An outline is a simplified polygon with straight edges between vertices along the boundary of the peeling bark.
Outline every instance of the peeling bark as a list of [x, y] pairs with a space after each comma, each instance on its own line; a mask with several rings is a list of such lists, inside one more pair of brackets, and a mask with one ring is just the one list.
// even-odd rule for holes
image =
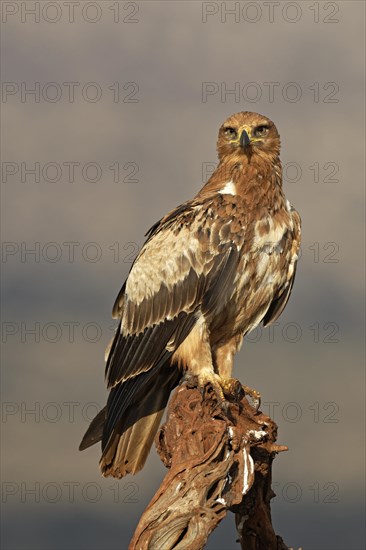
[[271, 523], [270, 500], [274, 495], [271, 489], [271, 475], [272, 461], [278, 452], [288, 449], [284, 446], [276, 446], [277, 426], [269, 417], [254, 409], [243, 395], [226, 403], [224, 408], [209, 384], [203, 393], [190, 382], [185, 382], [176, 390], [169, 404], [167, 421], [160, 429], [155, 440], [160, 458], [169, 470], [158, 490], [143, 514], [130, 544], [129, 550], [198, 550], [203, 549], [210, 534], [226, 515], [228, 510], [235, 513], [238, 535], [242, 550], [287, 550], [286, 546], [280, 537], [276, 536]]

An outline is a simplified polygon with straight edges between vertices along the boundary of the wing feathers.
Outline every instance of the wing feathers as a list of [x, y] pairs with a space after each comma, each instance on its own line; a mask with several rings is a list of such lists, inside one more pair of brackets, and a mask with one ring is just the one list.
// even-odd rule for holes
[[[106, 408], [107, 412], [106, 419], [104, 426], [102, 445], [103, 450], [107, 447], [114, 432], [117, 428], [120, 435], [134, 423], [136, 414], [141, 416], [140, 404], [146, 406], [145, 415], [150, 414], [158, 410], [153, 406], [154, 400], [148, 405], [148, 398], [153, 388], [156, 388], [156, 380], [159, 380], [158, 384], [159, 390], [169, 386], [169, 392], [178, 382], [181, 375], [178, 369], [172, 367], [165, 362], [159, 363], [148, 371], [125, 381], [112, 388], [109, 395]], [[132, 406], [133, 402], [137, 405]]]
[[[187, 336], [197, 321], [196, 313], [200, 307], [205, 315], [215, 315], [216, 310], [221, 309], [232, 295], [234, 278], [238, 264], [238, 254], [237, 247], [232, 245], [231, 241], [221, 242], [217, 239], [200, 240], [198, 236], [201, 226], [207, 231], [207, 214], [202, 205], [200, 213], [187, 204], [169, 215], [149, 233], [149, 237], [131, 269], [129, 276], [115, 303], [114, 312], [120, 314], [121, 322], [110, 351], [106, 367], [107, 387], [112, 388], [120, 383], [147, 372], [168, 359]], [[209, 235], [218, 235], [218, 228], [211, 227]], [[210, 227], [217, 223], [210, 218]], [[183, 218], [190, 215], [191, 219]]]
[[239, 254], [235, 248], [229, 248], [225, 254], [222, 254], [215, 259], [218, 265], [214, 270], [216, 275], [211, 284], [205, 293], [202, 310], [205, 315], [213, 315], [214, 311], [223, 308], [234, 291], [234, 280], [237, 274], [237, 270], [239, 259]]
[[290, 296], [294, 282], [295, 278], [296, 270], [296, 263], [295, 265], [292, 277], [289, 283], [287, 288], [280, 296], [273, 300], [266, 314], [263, 319], [263, 325], [264, 327], [268, 326], [273, 323], [279, 318], [286, 306]]
[[106, 439], [100, 464], [104, 476], [112, 475], [119, 478], [129, 473], [135, 473], [142, 468], [152, 444], [171, 391], [178, 383], [180, 376], [179, 370], [167, 364], [159, 367], [159, 371], [153, 370], [152, 374], [145, 373], [139, 383], [135, 383], [134, 405], [129, 404], [128, 409], [124, 404], [124, 396], [120, 401], [118, 397], [125, 392], [124, 383], [116, 390], [114, 398], [117, 398], [117, 413], [119, 403], [123, 408], [123, 414], [115, 414], [115, 422], [107, 427]]
[[106, 371], [107, 382], [109, 388], [114, 386], [120, 382], [136, 376], [160, 364], [165, 361], [171, 356], [175, 349], [167, 348], [168, 344], [173, 338], [176, 348], [185, 339], [197, 320], [193, 311], [190, 315], [182, 312], [174, 318], [148, 328], [144, 332], [137, 335], [133, 335], [125, 336], [118, 330], [115, 337], [115, 342], [107, 362]]
[[87, 430], [85, 434], [79, 447], [80, 451], [84, 450], [89, 447], [93, 445], [102, 439], [103, 430], [106, 417], [106, 407], [104, 407], [96, 416], [92, 421]]

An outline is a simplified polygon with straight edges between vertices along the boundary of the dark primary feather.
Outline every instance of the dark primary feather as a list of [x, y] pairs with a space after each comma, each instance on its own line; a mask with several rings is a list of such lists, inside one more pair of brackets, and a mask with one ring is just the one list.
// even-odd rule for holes
[[[149, 391], [149, 386], [157, 377], [159, 380], [159, 387], [162, 389], [168, 385], [170, 391], [179, 381], [181, 374], [178, 369], [171, 366], [169, 362], [155, 366], [150, 370], [119, 384], [115, 387], [111, 389], [107, 403], [107, 418], [104, 427], [102, 446], [104, 451], [115, 428], [117, 428], [118, 433], [122, 433], [131, 425], [131, 421], [136, 413], [136, 408], [130, 407], [131, 403], [144, 400]], [[145, 411], [146, 415], [157, 411], [152, 410]]]
[[112, 389], [107, 405], [114, 408], [110, 419], [104, 427], [102, 448], [103, 452], [100, 462], [101, 469], [104, 475], [112, 475], [119, 478], [129, 473], [135, 473], [140, 470], [146, 459], [152, 444], [162, 416], [171, 392], [178, 383], [181, 376], [179, 369], [168, 363], [158, 369], [154, 368], [147, 372], [120, 384]]
[[108, 387], [112, 387], [117, 383], [127, 380], [164, 363], [169, 359], [174, 350], [168, 351], [166, 347], [171, 338], [175, 338], [177, 347], [184, 340], [196, 322], [196, 318], [193, 311], [189, 316], [186, 312], [182, 312], [173, 319], [165, 321], [147, 328], [141, 334], [124, 336], [120, 330], [117, 331], [106, 366], [106, 374], [108, 383]]
[[105, 406], [96, 416], [92, 421], [88, 428], [87, 432], [85, 434], [79, 447], [80, 452], [81, 451], [93, 445], [102, 439], [103, 432], [106, 416], [106, 411], [107, 407]]
[[235, 247], [230, 246], [225, 253], [218, 255], [215, 259], [216, 268], [213, 269], [214, 275], [208, 286], [203, 298], [202, 311], [205, 315], [208, 318], [213, 315], [225, 306], [230, 298], [234, 290], [233, 286], [235, 278], [237, 274], [237, 270], [239, 259], [239, 254]]
[[296, 264], [295, 262], [294, 271], [291, 280], [290, 280], [287, 288], [277, 297], [273, 300], [266, 314], [263, 319], [263, 326], [266, 327], [275, 322], [280, 316], [285, 308], [290, 296], [294, 282], [296, 273]]

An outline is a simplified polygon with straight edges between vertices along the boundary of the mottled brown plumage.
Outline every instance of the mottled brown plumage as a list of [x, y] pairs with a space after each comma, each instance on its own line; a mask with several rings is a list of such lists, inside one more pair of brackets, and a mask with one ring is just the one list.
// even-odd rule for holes
[[220, 129], [217, 145], [219, 164], [213, 175], [195, 197], [175, 209], [151, 228], [147, 241], [135, 261], [125, 284], [118, 295], [112, 314], [121, 321], [108, 353], [105, 378], [110, 392], [106, 408], [93, 421], [82, 441], [81, 450], [101, 439], [103, 452], [100, 464], [103, 475], [121, 477], [127, 473], [135, 473], [143, 466], [171, 391], [186, 371], [197, 375], [200, 385], [210, 381], [218, 391], [231, 376], [234, 356], [240, 347], [244, 336], [262, 322], [265, 326], [276, 320], [284, 309], [292, 288], [300, 244], [300, 217], [285, 198], [282, 188], [282, 174], [279, 156], [280, 140], [276, 127], [269, 119], [256, 113], [241, 112], [227, 119]]

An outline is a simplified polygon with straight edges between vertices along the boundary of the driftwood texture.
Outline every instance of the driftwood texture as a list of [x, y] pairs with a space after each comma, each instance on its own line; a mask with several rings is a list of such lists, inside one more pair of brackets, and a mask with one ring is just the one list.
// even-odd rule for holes
[[270, 500], [274, 495], [271, 489], [271, 467], [275, 454], [288, 448], [276, 445], [277, 426], [271, 419], [252, 407], [242, 391], [222, 406], [211, 386], [207, 385], [203, 392], [193, 385], [191, 381], [183, 384], [177, 389], [169, 404], [167, 421], [160, 429], [156, 438], [157, 449], [161, 459], [169, 470], [157, 492], [143, 514], [130, 544], [129, 550], [198, 550], [203, 549], [210, 534], [225, 516], [228, 510], [236, 514], [237, 539], [243, 550], [283, 550], [287, 549], [281, 538], [276, 536], [271, 523]]

